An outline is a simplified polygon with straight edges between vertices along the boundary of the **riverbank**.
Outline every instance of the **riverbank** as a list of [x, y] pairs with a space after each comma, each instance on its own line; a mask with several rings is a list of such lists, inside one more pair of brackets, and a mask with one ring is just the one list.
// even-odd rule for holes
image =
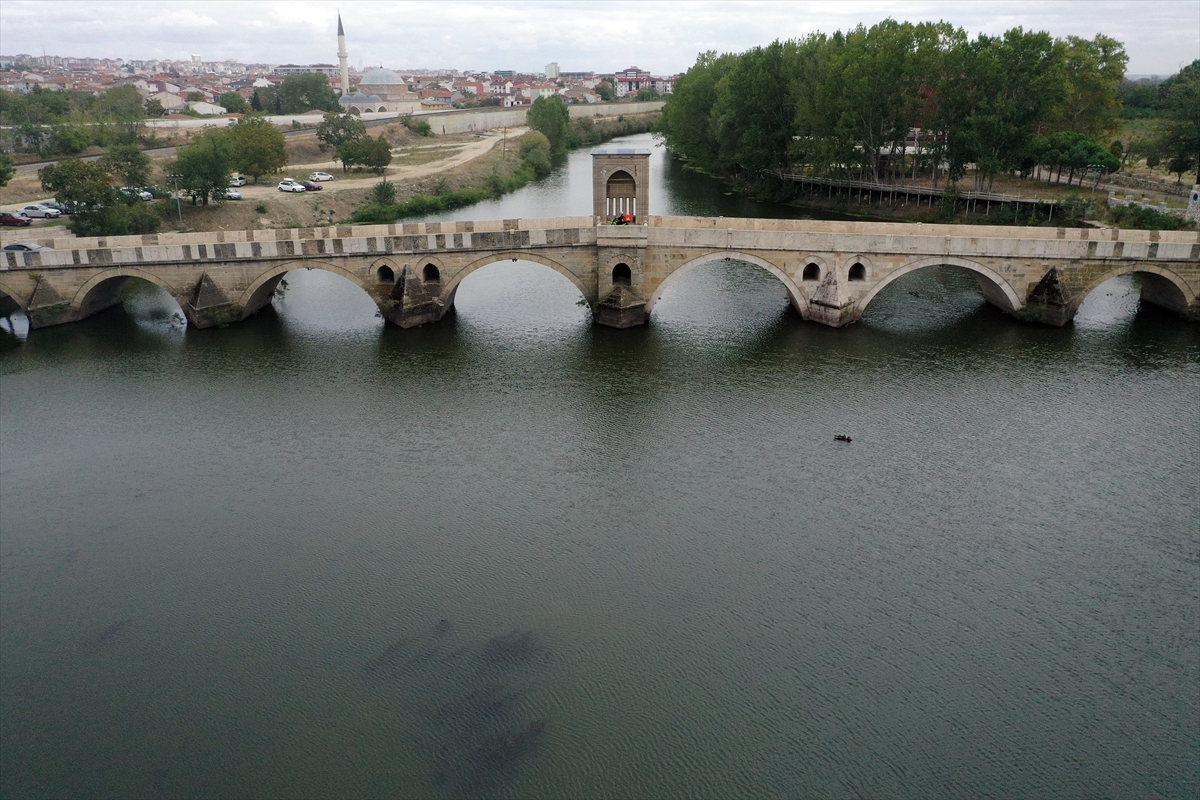
[[[904, 192], [905, 184], [898, 184], [893, 191], [876, 191], [868, 185], [842, 186], [803, 185], [773, 177], [753, 183], [711, 174], [685, 163], [682, 168], [719, 181], [734, 193], [759, 201], [777, 203], [798, 209], [800, 213], [834, 214], [848, 218], [874, 221], [976, 225], [1009, 225], [1059, 227], [1086, 227], [1099, 221], [1116, 226], [1123, 224], [1112, 218], [1105, 202], [1110, 188], [1122, 196], [1128, 190], [1107, 186], [1075, 185], [1009, 176], [999, 176], [991, 186], [989, 194], [1023, 198], [1021, 205], [983, 198], [969, 201], [950, 192], [938, 197], [919, 196]], [[933, 189], [929, 181], [907, 183], [908, 188], [923, 190]], [[960, 190], [971, 183], [968, 176], [956, 186]], [[1186, 207], [1186, 203], [1170, 202], [1169, 208]]]
[[[386, 203], [370, 202], [355, 210], [350, 222], [378, 224], [466, 207], [485, 200], [500, 198], [546, 176], [548, 148], [539, 158], [535, 153], [527, 153], [527, 145], [535, 144], [533, 137], [540, 139], [542, 147], [546, 147], [545, 138], [540, 133], [532, 132], [514, 140], [498, 163], [494, 158], [465, 185], [453, 186], [448, 180], [439, 184], [433, 194], [417, 194], [403, 197], [398, 190], [393, 201]], [[570, 123], [567, 139], [568, 151], [593, 146], [617, 138], [651, 131], [659, 116], [657, 111], [628, 117], [621, 115], [614, 119], [578, 118]], [[555, 167], [565, 163], [565, 154], [560, 154]]]
[[[313, 133], [288, 140], [289, 166], [279, 175], [302, 179], [317, 169], [335, 174], [335, 181], [323, 183], [322, 192], [279, 193], [274, 179], [240, 188], [243, 199], [203, 207], [158, 200], [164, 219], [162, 230], [214, 231], [318, 226], [351, 221], [356, 210], [365, 206], [372, 187], [385, 179], [394, 185], [396, 204], [416, 203], [404, 209], [405, 216], [465, 205], [513, 192], [535, 179], [518, 156], [526, 128], [420, 137], [399, 125], [388, 125], [381, 132], [393, 147], [393, 161], [382, 176], [358, 169], [345, 173], [329, 154], [320, 151]], [[577, 148], [591, 146], [622, 136], [649, 131], [659, 116], [658, 111], [612, 118], [582, 118], [572, 120], [570, 144]], [[0, 193], [0, 206], [9, 207], [47, 199], [35, 174], [19, 174]], [[37, 236], [28, 229], [15, 229], [0, 236], [4, 242]], [[34, 227], [65, 225], [63, 220], [36, 220]], [[166, 158], [156, 160], [155, 167], [160, 176]], [[182, 227], [177, 219], [182, 210]]]

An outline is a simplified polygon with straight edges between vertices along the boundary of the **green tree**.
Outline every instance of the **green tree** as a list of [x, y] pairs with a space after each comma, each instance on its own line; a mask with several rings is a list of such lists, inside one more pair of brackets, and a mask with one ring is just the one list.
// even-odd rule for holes
[[100, 161], [108, 171], [126, 186], [133, 187], [139, 187], [147, 185], [150, 177], [151, 161], [136, 145], [113, 145]]
[[651, 101], [659, 99], [659, 92], [653, 87], [644, 87], [637, 92], [636, 96], [636, 100], [641, 101]]
[[118, 194], [112, 185], [112, 175], [101, 162], [84, 162], [76, 158], [67, 158], [57, 164], [39, 169], [38, 174], [42, 189], [53, 194], [57, 201], [69, 207], [75, 212], [112, 204], [116, 201]]
[[537, 131], [531, 131], [523, 137], [519, 152], [521, 160], [532, 168], [538, 177], [543, 177], [552, 171], [551, 148], [549, 141], [545, 135]]
[[1026, 155], [1038, 124], [1049, 118], [1051, 112], [1059, 103], [1065, 88], [1053, 40], [1046, 32], [1028, 32], [1016, 27], [1000, 37], [980, 36], [973, 49], [975, 95], [972, 107], [962, 125], [963, 157], [976, 163], [976, 186], [981, 189], [1000, 172], [1015, 169]]
[[752, 176], [781, 167], [785, 162], [793, 140], [792, 125], [795, 114], [795, 106], [789, 91], [787, 61], [795, 50], [795, 44], [775, 42], [764, 48], [753, 48], [739, 58], [731, 71], [717, 86], [717, 98], [712, 109], [712, 126], [718, 149], [718, 166], [725, 171]]
[[192, 144], [179, 148], [174, 161], [167, 164], [165, 169], [168, 174], [180, 175], [179, 186], [192, 200], [193, 204], [200, 202], [207, 206], [211, 199], [223, 204], [230, 178], [234, 170], [236, 155], [232, 138], [226, 129], [207, 129], [193, 140]]
[[1098, 137], [1113, 131], [1117, 127], [1120, 108], [1116, 90], [1124, 79], [1125, 67], [1128, 59], [1122, 43], [1099, 33], [1093, 40], [1072, 36], [1056, 43], [1060, 65], [1065, 81], [1064, 91], [1051, 123], [1056, 127]]
[[715, 169], [718, 148], [711, 121], [712, 110], [717, 98], [716, 86], [734, 66], [737, 57], [729, 54], [718, 57], [714, 50], [699, 55], [695, 64], [675, 81], [672, 94], [668, 97], [660, 122], [660, 129], [667, 143], [676, 154], [694, 161], [706, 169]]
[[611, 84], [606, 81], [600, 81], [593, 90], [604, 102], [615, 102], [616, 98], [615, 90]]
[[256, 88], [250, 102], [252, 110], [256, 111], [263, 114], [280, 114], [280, 98], [279, 87], [276, 86]]
[[381, 133], [377, 138], [365, 138], [361, 143], [360, 163], [378, 175], [382, 175], [392, 160], [391, 146]]
[[313, 73], [288, 76], [278, 88], [278, 114], [297, 114], [312, 110], [338, 111], [340, 107], [337, 95], [331, 87], [326, 75]]
[[371, 204], [382, 206], [388, 206], [394, 204], [396, 199], [396, 190], [394, 184], [386, 180], [382, 180], [373, 186], [369, 194], [369, 199]]
[[86, 163], [71, 157], [57, 164], [39, 170], [39, 177], [43, 189], [54, 194], [56, 200], [73, 209], [68, 227], [78, 236], [118, 235], [155, 232], [161, 223], [161, 216], [153, 209], [139, 203], [131, 207], [122, 202], [122, 196], [112, 187], [112, 176], [102, 163]]
[[152, 118], [159, 118], [163, 116], [167, 113], [159, 100], [155, 99], [150, 99], [145, 102], [145, 106], [144, 108], [146, 116]]
[[336, 152], [344, 142], [360, 139], [366, 136], [366, 127], [362, 120], [353, 114], [345, 114], [327, 113], [317, 130], [316, 135], [319, 150], [323, 152], [331, 149]]
[[338, 159], [342, 164], [345, 173], [350, 167], [359, 165], [364, 163], [366, 157], [365, 148], [365, 142], [370, 141], [369, 137], [364, 137], [359, 139], [353, 139], [345, 141], [338, 147], [336, 155]]
[[131, 124], [140, 124], [145, 115], [143, 103], [139, 94], [134, 86], [129, 85], [115, 88], [105, 92], [96, 99], [96, 115], [100, 118], [106, 118], [117, 122]]
[[1156, 138], [1158, 151], [1170, 159], [1168, 169], [1181, 177], [1193, 164], [1197, 166], [1196, 182], [1200, 184], [1200, 59], [1171, 78], [1163, 102], [1164, 119]]
[[185, 100], [192, 102], [200, 102], [204, 101], [204, 96], [201, 92], [197, 91], [193, 91], [186, 94]]
[[233, 166], [234, 170], [251, 177], [256, 184], [262, 175], [274, 174], [283, 168], [288, 162], [285, 138], [281, 131], [264, 118], [256, 115], [242, 117], [238, 123], [227, 130], [234, 149]]
[[250, 105], [242, 95], [235, 91], [229, 91], [221, 95], [216, 103], [225, 108], [230, 113], [236, 113], [245, 114], [251, 111]]
[[0, 154], [0, 187], [6, 186], [12, 178], [15, 173], [15, 160], [9, 156], [4, 154]]
[[565, 150], [570, 119], [569, 110], [559, 97], [555, 96], [537, 98], [531, 106], [526, 118], [529, 127], [540, 132], [546, 137], [550, 144], [552, 152], [557, 153]]
[[426, 120], [413, 118], [412, 114], [406, 114], [400, 118], [400, 124], [412, 132], [423, 137], [428, 137], [433, 135], [431, 126]]
[[48, 141], [43, 151], [46, 155], [60, 154], [67, 155], [74, 155], [82, 152], [92, 145], [92, 138], [83, 126], [71, 124], [60, 124], [52, 127]]

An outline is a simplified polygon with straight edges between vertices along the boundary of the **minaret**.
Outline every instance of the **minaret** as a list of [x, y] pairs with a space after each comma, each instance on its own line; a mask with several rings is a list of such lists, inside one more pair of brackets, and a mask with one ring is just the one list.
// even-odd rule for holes
[[339, 11], [338, 16], [338, 28], [337, 32], [338, 42], [338, 56], [340, 65], [341, 81], [341, 90], [342, 96], [350, 95], [349, 88], [348, 63], [348, 53], [346, 49], [345, 36]]

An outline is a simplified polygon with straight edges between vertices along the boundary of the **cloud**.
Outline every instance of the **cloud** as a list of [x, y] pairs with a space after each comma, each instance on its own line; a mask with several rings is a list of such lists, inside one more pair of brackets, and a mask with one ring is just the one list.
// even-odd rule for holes
[[[1019, 0], [978, 0], [974, 2], [867, 0], [785, 2], [694, 0], [688, 3], [653, 0], [612, 0], [589, 4], [559, 0], [507, 2], [408, 0], [404, 2], [340, 0], [352, 64], [377, 63], [403, 68], [457, 68], [538, 70], [554, 60], [565, 70], [611, 71], [635, 64], [662, 75], [687, 70], [698, 53], [709, 49], [737, 52], [772, 41], [873, 24], [887, 18], [912, 21], [947, 21], [972, 33], [998, 34], [1013, 26], [1047, 30], [1054, 36], [1106, 34], [1126, 43], [1130, 73], [1171, 73], [1200, 55], [1196, 0], [1145, 0], [1136, 4], [1116, 0], [1023, 2]], [[132, 0], [104, 4], [71, 0], [53, 3], [7, 0], [0, 3], [0, 53], [30, 52], [74, 56], [185, 59], [196, 52], [211, 60], [231, 58], [248, 63], [335, 62], [336, 7], [312, 0], [260, 0], [256, 2], [203, 2], [179, 0], [170, 4]]]

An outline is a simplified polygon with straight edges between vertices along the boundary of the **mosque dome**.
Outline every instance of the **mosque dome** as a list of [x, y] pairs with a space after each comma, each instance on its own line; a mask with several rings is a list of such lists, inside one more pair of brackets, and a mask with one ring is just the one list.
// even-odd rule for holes
[[393, 71], [380, 67], [369, 71], [365, 73], [359, 83], [360, 86], [391, 86], [404, 85], [404, 81], [402, 77]]

